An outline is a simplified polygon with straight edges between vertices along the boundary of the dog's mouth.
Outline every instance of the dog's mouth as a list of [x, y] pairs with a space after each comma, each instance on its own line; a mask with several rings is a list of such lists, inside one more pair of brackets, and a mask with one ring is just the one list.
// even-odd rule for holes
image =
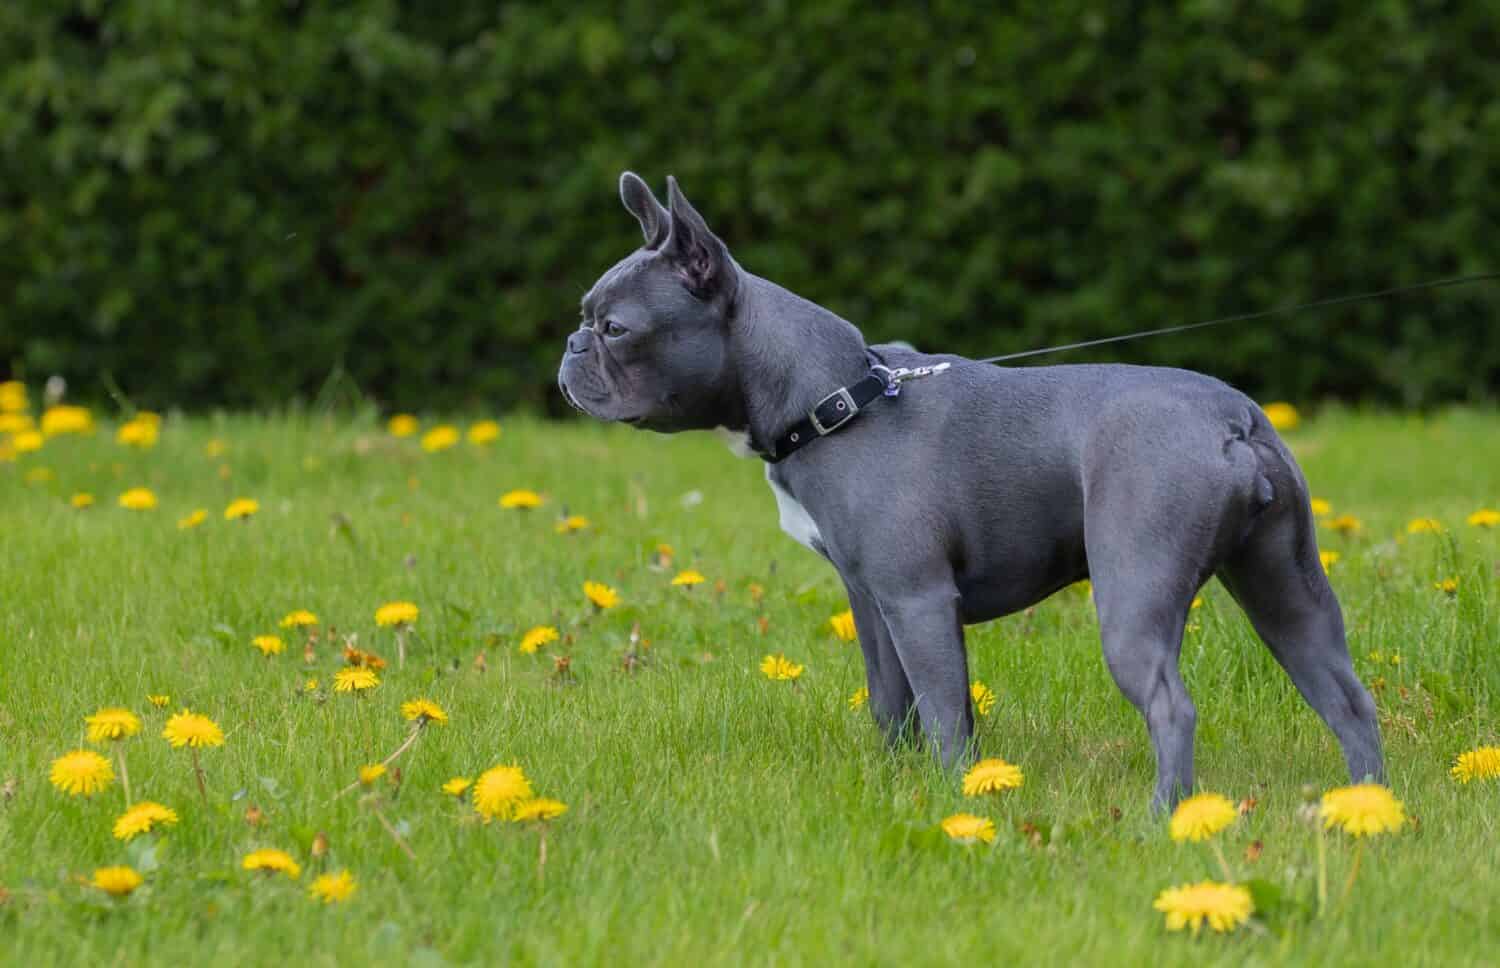
[[560, 392], [568, 404], [581, 413], [592, 418], [602, 420], [611, 420], [634, 427], [640, 426], [647, 421], [648, 417], [644, 415], [614, 418], [605, 417], [592, 411], [577, 398], [562, 379], [559, 379], [558, 384]]
[[560, 391], [567, 403], [579, 412], [589, 416], [593, 416], [574, 396], [562, 379], [559, 379], [558, 384]]

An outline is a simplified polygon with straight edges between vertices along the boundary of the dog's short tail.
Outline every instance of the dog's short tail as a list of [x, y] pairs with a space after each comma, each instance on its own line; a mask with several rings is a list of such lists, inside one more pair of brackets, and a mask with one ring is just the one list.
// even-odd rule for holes
[[1284, 465], [1273, 447], [1268, 447], [1264, 435], [1258, 434], [1257, 417], [1264, 421], [1257, 408], [1246, 408], [1243, 414], [1229, 422], [1229, 435], [1225, 442], [1225, 456], [1235, 463], [1248, 460], [1250, 477], [1248, 498], [1250, 516], [1252, 520], [1273, 504], [1279, 492], [1271, 474]]

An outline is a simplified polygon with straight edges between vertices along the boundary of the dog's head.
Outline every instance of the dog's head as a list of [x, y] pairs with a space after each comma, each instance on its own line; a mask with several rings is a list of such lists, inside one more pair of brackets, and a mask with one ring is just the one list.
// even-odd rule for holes
[[673, 177], [668, 179], [668, 206], [663, 206], [639, 177], [627, 171], [619, 179], [622, 203], [640, 222], [645, 244], [605, 272], [582, 299], [582, 326], [568, 337], [557, 380], [564, 396], [574, 407], [599, 419], [623, 422], [663, 432], [709, 428], [732, 420], [734, 376], [729, 355], [729, 323], [740, 275], [727, 250], [685, 198]]

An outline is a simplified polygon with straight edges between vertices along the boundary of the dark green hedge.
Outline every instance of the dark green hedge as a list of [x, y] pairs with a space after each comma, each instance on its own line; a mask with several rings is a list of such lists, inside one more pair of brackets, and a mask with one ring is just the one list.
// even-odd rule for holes
[[[1500, 20], [1486, 4], [1403, 0], [1104, 2], [891, 5], [823, 0], [701, 4], [502, 3], [497, 0], [9, 0], [0, 6], [0, 373], [64, 374], [97, 395], [105, 375], [147, 405], [269, 404], [312, 395], [336, 372], [392, 407], [547, 403], [557, 356], [585, 286], [639, 239], [614, 194], [619, 170], [634, 167], [657, 185], [672, 171], [744, 264], [852, 318], [871, 335], [981, 355], [1496, 267], [1500, 204]], [[1410, 404], [1493, 397], [1500, 386], [1500, 286], [1429, 294], [1072, 356], [1197, 366], [1263, 395], [1301, 399], [1326, 395]]]

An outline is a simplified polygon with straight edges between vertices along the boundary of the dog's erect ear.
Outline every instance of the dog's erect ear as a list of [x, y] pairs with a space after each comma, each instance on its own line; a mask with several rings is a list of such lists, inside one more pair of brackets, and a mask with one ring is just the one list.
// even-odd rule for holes
[[668, 175], [668, 208], [670, 216], [670, 232], [662, 250], [677, 267], [690, 291], [701, 298], [709, 298], [731, 281], [728, 249], [709, 229], [704, 220], [683, 195], [675, 178]]
[[645, 182], [631, 171], [625, 171], [620, 177], [619, 187], [621, 199], [625, 207], [640, 223], [645, 240], [645, 249], [657, 249], [667, 238], [670, 231], [670, 216], [666, 208], [659, 202]]

